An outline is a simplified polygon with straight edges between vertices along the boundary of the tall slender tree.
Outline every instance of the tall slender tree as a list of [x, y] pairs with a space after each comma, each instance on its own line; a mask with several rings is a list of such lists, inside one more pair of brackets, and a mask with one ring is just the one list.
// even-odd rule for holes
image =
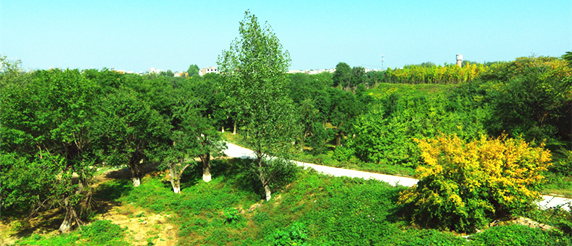
[[239, 25], [239, 37], [232, 42], [229, 50], [225, 50], [219, 58], [218, 63], [223, 81], [222, 85], [225, 90], [235, 92], [235, 103], [239, 121], [244, 123], [247, 133], [242, 135], [247, 143], [252, 146], [256, 156], [252, 169], [264, 188], [266, 199], [271, 200], [271, 185], [280, 169], [287, 166], [282, 162], [273, 160], [268, 156], [271, 154], [277, 156], [279, 161], [286, 154], [288, 149], [292, 147], [296, 126], [292, 103], [287, 94], [286, 87], [288, 82], [287, 71], [291, 60], [288, 52], [283, 50], [282, 46], [268, 23], [263, 26], [259, 24], [256, 16], [246, 11], [244, 18]]

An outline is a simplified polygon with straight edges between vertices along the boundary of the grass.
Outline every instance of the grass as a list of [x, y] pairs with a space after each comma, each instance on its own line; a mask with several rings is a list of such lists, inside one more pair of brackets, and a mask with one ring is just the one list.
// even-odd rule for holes
[[[380, 181], [349, 178], [338, 178], [318, 174], [314, 171], [298, 169], [296, 177], [287, 185], [276, 190], [272, 200], [264, 202], [261, 187], [244, 172], [245, 160], [218, 160], [213, 163], [213, 180], [207, 184], [200, 179], [200, 169], [191, 170], [182, 180], [183, 185], [182, 194], [174, 194], [160, 171], [144, 177], [140, 187], [130, 188], [129, 180], [112, 180], [100, 185], [96, 193], [100, 197], [109, 196], [112, 201], [145, 209], [130, 212], [132, 220], [144, 219], [152, 213], [169, 214], [168, 222], [177, 227], [179, 245], [295, 245], [370, 245], [498, 245], [508, 241], [495, 234], [499, 229], [502, 233], [534, 242], [553, 244], [571, 242], [566, 230], [570, 214], [559, 211], [550, 215], [540, 211], [530, 215], [546, 223], [564, 228], [561, 234], [522, 227], [502, 227], [482, 236], [475, 236], [471, 242], [454, 233], [422, 229], [403, 220], [403, 212], [396, 202], [400, 193], [406, 187], [394, 187]], [[125, 229], [101, 219], [75, 232], [52, 237], [32, 236], [19, 240], [16, 245], [105, 245], [125, 245]], [[156, 234], [150, 234], [147, 238], [148, 243], [158, 239]]]
[[572, 198], [572, 177], [564, 175], [551, 172], [546, 172], [545, 175], [547, 180], [545, 184], [542, 189], [542, 193], [546, 195], [553, 195], [560, 196], [568, 198]]
[[[331, 146], [330, 150], [323, 154], [317, 155], [311, 155], [306, 152], [302, 153], [294, 151], [293, 160], [308, 163], [355, 170], [378, 173], [398, 176], [407, 177], [411, 177], [416, 173], [414, 168], [396, 165], [373, 163], [369, 163], [361, 161], [356, 158], [351, 158], [350, 160], [344, 161], [337, 160], [334, 156], [333, 146]], [[248, 146], [238, 134], [234, 135], [230, 132], [225, 132], [223, 135], [223, 139], [234, 144], [248, 148]]]
[[125, 228], [121, 228], [121, 227], [112, 223], [108, 220], [98, 220], [91, 224], [81, 227], [81, 230], [77, 230], [70, 233], [53, 236], [43, 236], [36, 234], [24, 238], [15, 243], [15, 245], [49, 245], [47, 246], [67, 245], [130, 245], [124, 240], [125, 234]]

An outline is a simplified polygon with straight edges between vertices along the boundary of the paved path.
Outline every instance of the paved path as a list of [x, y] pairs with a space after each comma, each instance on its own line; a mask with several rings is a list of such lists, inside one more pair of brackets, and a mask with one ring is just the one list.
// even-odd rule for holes
[[[386, 182], [394, 186], [399, 185], [410, 187], [417, 183], [417, 179], [396, 176], [373, 173], [326, 166], [294, 161], [298, 165], [307, 168], [312, 168], [321, 173], [338, 177], [343, 176], [350, 177], [354, 177], [366, 179], [374, 179]], [[569, 211], [571, 210], [572, 199], [548, 196], [543, 196], [543, 200], [538, 202], [539, 207], [543, 209], [559, 206]], [[228, 149], [224, 152], [227, 156], [237, 158], [255, 158], [254, 151], [227, 142]]]

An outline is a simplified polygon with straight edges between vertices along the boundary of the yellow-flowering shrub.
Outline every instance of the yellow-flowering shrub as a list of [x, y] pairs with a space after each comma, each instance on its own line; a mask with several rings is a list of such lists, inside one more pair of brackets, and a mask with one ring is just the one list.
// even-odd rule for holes
[[399, 202], [409, 214], [413, 222], [423, 226], [454, 230], [464, 232], [470, 232], [486, 224], [492, 219], [509, 215], [530, 208], [541, 195], [536, 191], [544, 177], [540, 173], [550, 165], [551, 152], [544, 149], [544, 143], [539, 147], [533, 147], [522, 139], [510, 139], [504, 135], [498, 138], [488, 139], [484, 136], [477, 140], [466, 142], [455, 135], [444, 135], [435, 139], [415, 139], [422, 153], [425, 164], [416, 169], [419, 181], [416, 185], [400, 194]]

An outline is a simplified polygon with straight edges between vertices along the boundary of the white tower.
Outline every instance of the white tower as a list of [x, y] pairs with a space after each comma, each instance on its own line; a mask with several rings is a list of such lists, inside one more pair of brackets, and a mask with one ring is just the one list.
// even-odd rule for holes
[[456, 65], [460, 67], [462, 67], [462, 65], [463, 55], [461, 54], [457, 54], [456, 57]]

